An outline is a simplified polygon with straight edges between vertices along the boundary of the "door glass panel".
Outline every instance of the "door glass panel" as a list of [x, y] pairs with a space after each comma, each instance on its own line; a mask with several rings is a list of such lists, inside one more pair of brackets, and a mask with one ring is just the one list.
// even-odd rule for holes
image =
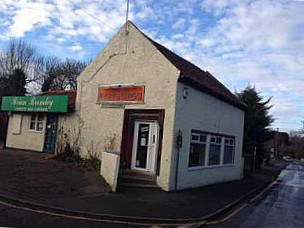
[[149, 137], [150, 125], [148, 124], [139, 124], [138, 132], [137, 149], [136, 158], [136, 162], [135, 167], [140, 168], [146, 169], [147, 167], [147, 159], [148, 153]]
[[[50, 152], [54, 152], [55, 150], [56, 135], [57, 131], [57, 116], [49, 115], [48, 114], [46, 125], [45, 142], [45, 143], [44, 147], [45, 151]], [[43, 128], [43, 125], [42, 126]]]

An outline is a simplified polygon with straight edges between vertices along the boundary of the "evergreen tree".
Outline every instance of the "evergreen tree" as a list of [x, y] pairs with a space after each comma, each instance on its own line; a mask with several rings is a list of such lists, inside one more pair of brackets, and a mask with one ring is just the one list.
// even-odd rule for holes
[[22, 96], [26, 94], [26, 76], [22, 69], [16, 69], [16, 71], [15, 69], [11, 75], [10, 74], [8, 80], [10, 84], [9, 91], [6, 92], [10, 95], [13, 95]]
[[265, 152], [263, 149], [263, 143], [268, 140], [269, 136], [270, 129], [269, 128], [271, 124], [274, 120], [272, 116], [268, 113], [272, 106], [269, 104], [272, 98], [265, 99], [256, 91], [255, 87], [249, 86], [239, 93], [236, 94], [240, 100], [244, 102], [247, 106], [245, 116], [244, 139], [244, 152], [252, 155], [256, 149], [257, 155], [257, 159], [256, 161], [257, 165], [261, 165], [262, 160], [265, 156]]

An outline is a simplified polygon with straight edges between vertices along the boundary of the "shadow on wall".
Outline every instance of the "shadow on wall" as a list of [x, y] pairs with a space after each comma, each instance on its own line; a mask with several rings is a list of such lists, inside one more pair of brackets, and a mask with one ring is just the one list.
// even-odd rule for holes
[[7, 132], [8, 117], [7, 113], [1, 112], [0, 113], [0, 149], [3, 149], [5, 145], [6, 138]]

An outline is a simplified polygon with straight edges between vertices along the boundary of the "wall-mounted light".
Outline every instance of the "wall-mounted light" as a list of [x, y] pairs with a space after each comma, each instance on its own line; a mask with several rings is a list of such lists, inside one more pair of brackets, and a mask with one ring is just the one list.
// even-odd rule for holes
[[183, 94], [183, 98], [186, 99], [187, 99], [188, 95], [188, 88], [184, 87]]

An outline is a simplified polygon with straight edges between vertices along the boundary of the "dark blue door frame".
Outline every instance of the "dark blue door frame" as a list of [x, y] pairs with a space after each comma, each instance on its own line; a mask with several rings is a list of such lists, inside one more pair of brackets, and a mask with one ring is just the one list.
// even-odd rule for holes
[[56, 142], [58, 123], [58, 115], [54, 114], [48, 114], [46, 118], [46, 123], [45, 137], [44, 146], [44, 151], [46, 152], [55, 153]]

